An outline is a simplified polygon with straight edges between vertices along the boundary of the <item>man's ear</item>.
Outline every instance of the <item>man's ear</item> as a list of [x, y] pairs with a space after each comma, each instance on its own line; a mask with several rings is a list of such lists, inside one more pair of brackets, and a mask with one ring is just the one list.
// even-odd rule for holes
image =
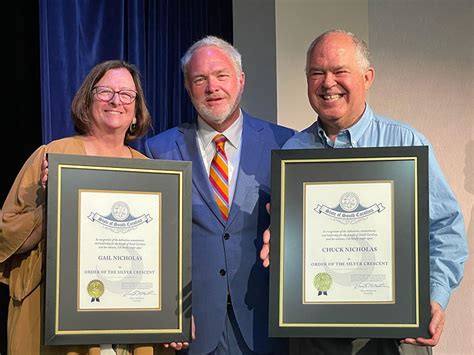
[[240, 81], [241, 86], [242, 90], [245, 86], [245, 73], [242, 71], [240, 75], [239, 81]]
[[364, 80], [365, 90], [367, 91], [371, 86], [375, 78], [375, 70], [373, 67], [369, 67], [364, 74]]
[[188, 80], [186, 79], [184, 79], [184, 86], [187, 93], [190, 97], [191, 97], [191, 96]]

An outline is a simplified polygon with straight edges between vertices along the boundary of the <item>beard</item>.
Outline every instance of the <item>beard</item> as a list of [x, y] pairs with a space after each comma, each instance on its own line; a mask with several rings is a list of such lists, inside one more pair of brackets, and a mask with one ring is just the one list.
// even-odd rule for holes
[[216, 112], [216, 110], [207, 107], [203, 101], [199, 102], [192, 100], [194, 106], [200, 117], [205, 121], [211, 123], [217, 124], [221, 124], [227, 120], [235, 111], [239, 106], [242, 94], [242, 88], [240, 88], [239, 92], [235, 99], [228, 104], [226, 108], [225, 108], [220, 112]]

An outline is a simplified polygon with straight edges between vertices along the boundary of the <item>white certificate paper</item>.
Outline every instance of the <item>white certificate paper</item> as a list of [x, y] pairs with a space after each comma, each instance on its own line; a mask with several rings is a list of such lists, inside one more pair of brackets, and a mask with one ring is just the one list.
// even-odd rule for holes
[[393, 181], [366, 181], [368, 182], [304, 183], [304, 237], [303, 246], [304, 250], [303, 271], [303, 303], [394, 303], [394, 280], [393, 189]]
[[100, 191], [92, 190], [79, 190], [79, 203], [78, 284], [78, 310], [85, 310], [148, 310], [161, 308], [160, 290], [161, 278], [161, 193]]

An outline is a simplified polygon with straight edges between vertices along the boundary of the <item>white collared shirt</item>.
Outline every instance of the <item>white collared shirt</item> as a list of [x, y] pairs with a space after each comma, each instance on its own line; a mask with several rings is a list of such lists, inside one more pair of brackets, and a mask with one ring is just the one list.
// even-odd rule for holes
[[240, 159], [243, 122], [243, 116], [241, 110], [239, 116], [237, 119], [230, 127], [223, 132], [218, 132], [208, 125], [202, 118], [198, 116], [197, 125], [197, 143], [208, 177], [209, 175], [211, 162], [216, 152], [216, 147], [212, 141], [215, 136], [220, 133], [224, 135], [227, 140], [224, 147], [228, 162], [229, 188], [229, 205], [232, 204], [236, 183]]

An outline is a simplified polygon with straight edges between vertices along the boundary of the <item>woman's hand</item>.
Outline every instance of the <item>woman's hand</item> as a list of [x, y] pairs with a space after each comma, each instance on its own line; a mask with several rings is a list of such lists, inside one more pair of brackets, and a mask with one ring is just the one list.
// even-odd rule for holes
[[47, 157], [44, 157], [41, 169], [41, 177], [40, 182], [41, 180], [41, 186], [44, 188], [42, 189], [46, 189], [48, 177], [48, 162], [46, 158]]

